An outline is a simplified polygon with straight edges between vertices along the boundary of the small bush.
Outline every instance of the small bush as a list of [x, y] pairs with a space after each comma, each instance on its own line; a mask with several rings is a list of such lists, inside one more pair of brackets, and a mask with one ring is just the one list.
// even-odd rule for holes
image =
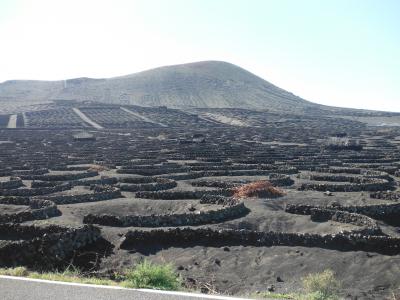
[[260, 180], [262, 181], [258, 181], [243, 185], [234, 189], [234, 194], [233, 196], [238, 198], [255, 197], [279, 197], [285, 195], [284, 191], [280, 189], [273, 186], [271, 182], [264, 180]]
[[174, 270], [173, 266], [169, 264], [163, 265], [159, 265], [153, 264], [145, 260], [141, 263], [137, 265], [134, 269], [126, 271], [123, 276], [124, 280], [124, 286], [132, 288], [151, 288], [167, 290], [177, 290], [181, 287], [181, 283], [180, 279]]
[[324, 272], [314, 274], [310, 274], [303, 279], [303, 285], [305, 290], [308, 294], [306, 299], [315, 300], [333, 300], [338, 299], [338, 293], [340, 289], [340, 283], [335, 277], [333, 271], [329, 270], [325, 270]]

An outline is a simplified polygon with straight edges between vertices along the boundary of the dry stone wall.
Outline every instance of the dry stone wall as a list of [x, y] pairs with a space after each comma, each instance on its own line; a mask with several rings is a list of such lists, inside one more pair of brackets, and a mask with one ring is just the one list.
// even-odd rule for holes
[[[128, 191], [132, 192], [143, 191], [158, 191], [172, 189], [176, 187], [177, 185], [176, 181], [166, 178], [155, 178], [149, 177], [148, 182], [139, 183], [135, 184], [129, 182], [136, 181], [129, 178], [120, 179], [120, 181], [124, 182], [128, 182], [128, 184], [120, 184], [119, 187], [120, 187], [122, 191]], [[143, 181], [147, 181], [144, 178]]]
[[11, 177], [9, 181], [0, 181], [0, 190], [5, 189], [16, 189], [25, 185], [23, 183], [21, 179], [22, 178], [16, 177]]
[[53, 267], [66, 262], [67, 259], [72, 256], [73, 252], [81, 248], [94, 242], [100, 238], [100, 230], [93, 226], [87, 225], [77, 228], [69, 228], [53, 225], [42, 227], [31, 225], [9, 224], [0, 224], [0, 266], [5, 266], [9, 267], [18, 265], [35, 266], [41, 269], [48, 267]]
[[176, 229], [162, 230], [162, 229], [147, 231], [138, 230], [130, 231], [126, 233], [121, 244], [121, 249], [140, 249], [152, 244], [164, 247], [189, 244], [187, 245], [220, 246], [238, 245], [245, 246], [292, 246], [315, 247], [345, 251], [368, 251], [391, 255], [396, 255], [400, 253], [400, 239], [393, 237], [346, 233], [321, 235], [319, 234], [297, 233], [267, 232], [244, 230], [215, 229], [207, 228], [174, 228]]
[[108, 187], [109, 188], [104, 188], [100, 191], [98, 191], [93, 193], [76, 195], [67, 195], [51, 196], [44, 198], [60, 205], [69, 204], [83, 203], [88, 202], [92, 202], [108, 200], [122, 197], [121, 192], [118, 188]]
[[199, 211], [191, 213], [156, 215], [135, 215], [125, 216], [105, 215], [107, 214], [99, 215], [89, 214], [85, 216], [83, 222], [87, 224], [96, 224], [109, 226], [128, 227], [161, 227], [184, 226], [193, 226], [223, 222], [229, 220], [245, 216], [250, 211], [242, 202], [237, 199], [214, 195], [206, 195], [201, 199], [200, 203], [222, 205], [222, 207], [215, 210]]
[[48, 200], [36, 199], [31, 199], [24, 197], [4, 197], [0, 199], [0, 204], [5, 204], [20, 205], [29, 206], [29, 210], [24, 211], [15, 213], [0, 214], [0, 223], [12, 222], [19, 223], [32, 220], [45, 219], [56, 216], [60, 215], [60, 212], [54, 202]]
[[362, 215], [364, 215], [377, 220], [381, 220], [389, 224], [396, 226], [400, 226], [400, 203], [393, 204], [381, 204], [377, 205], [355, 206], [341, 206], [339, 205], [323, 207], [308, 205], [304, 205], [288, 204], [285, 209], [286, 212], [290, 213], [306, 215], [311, 215], [311, 210], [315, 208], [329, 209], [332, 210], [345, 211]]
[[20, 197], [36, 196], [50, 194], [62, 191], [68, 190], [72, 188], [72, 184], [66, 183], [68, 184], [63, 184], [52, 187], [27, 188], [11, 189], [5, 190], [1, 190], [0, 192], [0, 196], [22, 196]]

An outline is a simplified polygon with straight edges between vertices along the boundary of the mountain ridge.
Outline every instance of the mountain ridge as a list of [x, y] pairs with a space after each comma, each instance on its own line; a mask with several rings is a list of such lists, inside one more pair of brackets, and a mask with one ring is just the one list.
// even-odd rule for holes
[[126, 75], [109, 78], [90, 78], [84, 77], [55, 81], [19, 80], [6, 81], [0, 84], [0, 98], [24, 100], [87, 100], [111, 103], [131, 104], [147, 106], [164, 106], [180, 108], [188, 107], [211, 108], [234, 108], [257, 109], [269, 109], [279, 106], [287, 109], [291, 106], [298, 109], [302, 106], [312, 106], [316, 105], [278, 87], [240, 67], [227, 62], [217, 61], [203, 61], [194, 63], [166, 66]]
[[173, 108], [238, 108], [254, 110], [265, 110], [283, 112], [310, 113], [318, 113], [322, 111], [335, 112], [339, 110], [356, 110], [325, 106], [308, 101], [271, 83], [256, 75], [236, 65], [227, 62], [215, 61], [203, 61], [183, 64], [164, 66], [126, 75], [108, 78], [92, 78], [84, 77], [53, 81], [27, 80], [12, 80], [0, 83], [0, 100], [34, 102], [42, 101], [67, 100], [90, 101], [115, 104], [149, 106], [165, 106]]

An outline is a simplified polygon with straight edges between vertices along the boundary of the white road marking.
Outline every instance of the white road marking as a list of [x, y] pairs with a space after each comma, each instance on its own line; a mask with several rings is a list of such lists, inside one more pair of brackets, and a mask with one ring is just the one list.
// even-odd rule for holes
[[0, 275], [0, 278], [24, 281], [27, 281], [43, 283], [63, 285], [76, 286], [85, 287], [106, 289], [127, 290], [151, 293], [169, 295], [183, 296], [187, 297], [200, 298], [214, 299], [219, 300], [246, 300], [246, 298], [242, 298], [223, 296], [202, 294], [194, 293], [182, 292], [168, 291], [149, 289], [140, 289], [126, 288], [118, 286], [114, 286], [98, 285], [77, 283], [71, 282], [55, 281], [40, 279], [35, 279], [23, 277]]
[[157, 124], [163, 127], [168, 127], [168, 126], [162, 123], [156, 122], [146, 117], [141, 115], [138, 113], [132, 111], [126, 108], [122, 107], [120, 107], [120, 109], [137, 117], [143, 120], [143, 121], [155, 124]]
[[9, 121], [7, 127], [8, 128], [16, 128], [17, 126], [17, 116], [18, 115], [14, 114], [10, 116]]
[[93, 121], [88, 117], [81, 111], [77, 108], [73, 108], [73, 111], [84, 121], [92, 126], [97, 129], [103, 129], [103, 127], [97, 123]]

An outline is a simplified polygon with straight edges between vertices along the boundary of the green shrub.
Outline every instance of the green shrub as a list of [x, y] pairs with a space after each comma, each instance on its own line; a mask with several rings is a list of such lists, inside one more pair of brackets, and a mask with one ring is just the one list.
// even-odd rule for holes
[[145, 260], [134, 268], [130, 270], [127, 270], [123, 276], [124, 280], [124, 286], [134, 288], [153, 288], [167, 290], [178, 290], [181, 286], [181, 280], [175, 272], [172, 264], [160, 265], [153, 264]]
[[326, 270], [323, 272], [314, 274], [310, 274], [303, 279], [303, 283], [304, 289], [307, 294], [306, 299], [315, 300], [333, 300], [338, 299], [338, 293], [340, 289], [340, 283], [335, 277], [334, 272], [330, 270]]

